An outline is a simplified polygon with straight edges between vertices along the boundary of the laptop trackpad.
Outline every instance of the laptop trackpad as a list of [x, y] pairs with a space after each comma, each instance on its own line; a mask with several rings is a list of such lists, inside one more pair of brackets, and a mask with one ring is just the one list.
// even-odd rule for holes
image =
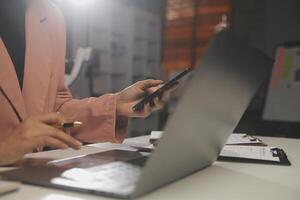
[[11, 180], [17, 180], [22, 181], [26, 183], [30, 183], [40, 185], [48, 185], [50, 180], [56, 177], [60, 177], [62, 173], [71, 169], [77, 168], [82, 169], [94, 169], [95, 167], [115, 162], [128, 162], [138, 160], [145, 158], [142, 154], [138, 152], [119, 150], [112, 150], [109, 151], [78, 157], [68, 159], [53, 161], [48, 164], [34, 165], [26, 165], [20, 168], [8, 171], [2, 172], [1, 175], [3, 178]]

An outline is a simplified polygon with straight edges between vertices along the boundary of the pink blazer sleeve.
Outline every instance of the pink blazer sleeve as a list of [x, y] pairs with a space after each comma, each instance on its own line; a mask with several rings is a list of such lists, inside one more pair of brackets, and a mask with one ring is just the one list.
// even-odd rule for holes
[[56, 34], [57, 46], [63, 47], [56, 50], [57, 65], [59, 73], [59, 82], [58, 84], [55, 102], [55, 111], [61, 113], [69, 120], [75, 120], [83, 122], [83, 126], [81, 128], [77, 128], [71, 131], [72, 135], [82, 141], [87, 142], [103, 142], [107, 141], [114, 142], [122, 142], [125, 136], [127, 129], [128, 119], [124, 117], [120, 117], [116, 116], [116, 94], [109, 94], [96, 98], [90, 98], [79, 100], [74, 99], [64, 84], [65, 63], [66, 41], [66, 33], [65, 29], [64, 18], [61, 13], [57, 12], [56, 29], [57, 33]]

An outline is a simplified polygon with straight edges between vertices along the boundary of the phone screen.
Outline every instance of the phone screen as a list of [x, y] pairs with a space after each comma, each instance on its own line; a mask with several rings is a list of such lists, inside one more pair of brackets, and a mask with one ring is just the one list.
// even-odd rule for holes
[[160, 88], [153, 93], [149, 95], [148, 95], [141, 101], [134, 106], [132, 107], [133, 111], [142, 111], [147, 103], [152, 103], [155, 98], [158, 97], [160, 98], [163, 94], [166, 91], [170, 89], [177, 84], [178, 84], [178, 80], [185, 76], [186, 75], [193, 70], [190, 68], [188, 68], [170, 80], [166, 83]]

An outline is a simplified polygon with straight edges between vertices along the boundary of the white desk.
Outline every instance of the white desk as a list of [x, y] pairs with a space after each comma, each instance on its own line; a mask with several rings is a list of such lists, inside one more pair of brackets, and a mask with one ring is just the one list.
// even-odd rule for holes
[[[269, 200], [300, 200], [300, 140], [262, 137], [263, 141], [270, 145], [281, 147], [286, 151], [292, 164], [290, 167], [273, 165], [251, 164], [223, 162], [217, 162], [212, 166], [208, 168], [146, 195], [140, 198], [144, 200], [150, 199], [169, 200], [183, 199], [188, 200], [193, 199], [197, 200], [201, 199], [206, 200], [216, 200], [220, 199], [225, 200]], [[92, 200], [109, 199], [102, 197], [79, 193], [26, 185], [22, 185], [21, 189], [17, 192], [2, 196], [0, 198], [4, 200]], [[102, 151], [104, 149], [99, 149], [92, 147], [85, 147], [78, 152], [69, 150], [65, 151], [57, 151], [35, 154], [34, 157], [44, 157], [61, 158], [83, 154], [88, 154]], [[142, 137], [127, 140], [127, 142], [147, 142], [147, 137]]]

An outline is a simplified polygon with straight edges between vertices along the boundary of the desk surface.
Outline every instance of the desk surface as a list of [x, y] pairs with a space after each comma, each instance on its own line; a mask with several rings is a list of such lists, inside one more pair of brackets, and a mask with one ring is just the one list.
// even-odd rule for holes
[[[243, 200], [265, 200], [269, 199], [276, 200], [300, 200], [300, 140], [294, 139], [290, 139], [261, 137], [262, 140], [271, 146], [275, 146], [282, 147], [287, 153], [292, 166], [283, 166], [256, 164], [237, 163], [225, 162], [215, 162], [212, 166], [146, 195], [140, 198], [144, 200], [157, 199], [170, 199], [174, 200], [177, 199], [214, 200], [218, 199], [227, 200]], [[21, 189], [17, 192], [9, 194], [4, 196], [0, 196], [1, 199], [10, 200], [30, 199], [31, 200], [91, 200], [110, 199], [92, 195], [46, 188], [27, 185], [22, 185]], [[39, 157], [62, 158], [99, 152], [105, 150], [93, 147], [84, 147], [79, 152], [69, 150], [63, 151], [59, 150], [50, 152], [44, 152], [32, 155], [29, 157]], [[126, 140], [127, 143], [137, 142], [146, 144], [148, 137], [139, 137]]]

